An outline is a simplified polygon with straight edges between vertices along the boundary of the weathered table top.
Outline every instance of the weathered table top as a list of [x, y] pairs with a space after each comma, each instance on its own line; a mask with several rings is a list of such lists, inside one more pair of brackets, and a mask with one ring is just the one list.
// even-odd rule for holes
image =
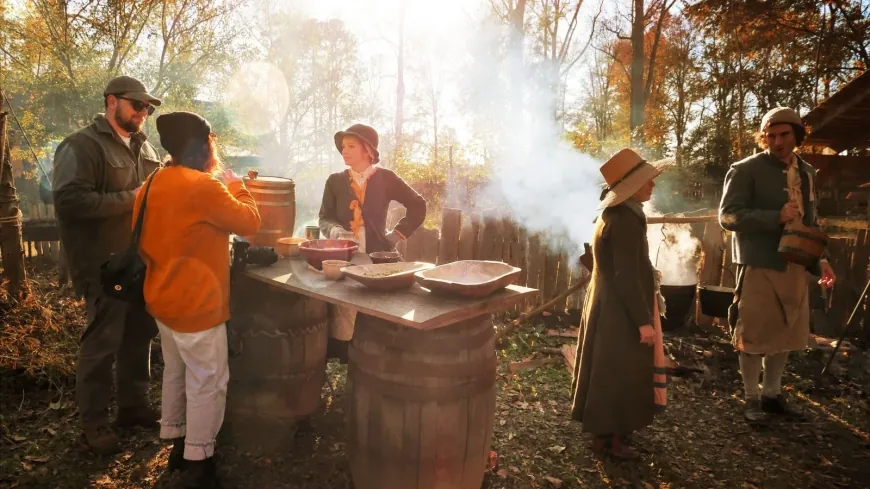
[[[534, 289], [513, 285], [484, 298], [464, 298], [433, 294], [416, 283], [409, 289], [390, 292], [374, 291], [348, 278], [337, 281], [328, 280], [319, 272], [313, 269], [301, 258], [282, 259], [268, 267], [246, 267], [246, 274], [250, 277], [289, 291], [297, 293], [333, 304], [350, 306], [363, 313], [413, 328], [427, 330], [441, 327], [484, 314], [504, 311], [539, 291]], [[371, 263], [366, 255], [359, 254], [352, 259], [353, 264]]]

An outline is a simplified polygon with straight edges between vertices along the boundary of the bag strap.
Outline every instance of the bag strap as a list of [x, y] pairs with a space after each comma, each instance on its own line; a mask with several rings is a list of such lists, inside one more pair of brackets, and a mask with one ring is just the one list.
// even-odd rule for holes
[[151, 184], [156, 174], [161, 169], [158, 167], [147, 180], [146, 187], [145, 185], [143, 200], [137, 216], [132, 236], [131, 245], [132, 248], [138, 249], [139, 241], [141, 236], [144, 218], [144, 213]]

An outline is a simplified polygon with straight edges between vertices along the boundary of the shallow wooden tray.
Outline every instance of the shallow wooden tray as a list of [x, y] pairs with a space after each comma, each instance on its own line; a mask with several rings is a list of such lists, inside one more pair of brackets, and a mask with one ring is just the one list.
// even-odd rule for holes
[[398, 262], [344, 267], [340, 270], [348, 277], [372, 289], [386, 291], [408, 288], [414, 284], [415, 278], [414, 273], [434, 268], [433, 264], [421, 262]]
[[439, 292], [467, 297], [484, 297], [515, 283], [518, 279], [521, 269], [502, 262], [474, 260], [462, 260], [415, 273], [415, 278], [420, 285], [434, 292]]

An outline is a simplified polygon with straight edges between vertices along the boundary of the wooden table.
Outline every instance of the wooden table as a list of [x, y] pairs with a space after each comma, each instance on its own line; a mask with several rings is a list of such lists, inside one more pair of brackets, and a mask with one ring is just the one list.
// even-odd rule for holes
[[[302, 296], [335, 305], [352, 307], [359, 311], [349, 351], [347, 391], [347, 449], [354, 485], [358, 489], [417, 489], [437, 487], [447, 489], [480, 489], [488, 460], [495, 413], [497, 363], [491, 314], [506, 310], [539, 291], [514, 285], [484, 298], [459, 298], [434, 294], [416, 284], [410, 289], [391, 292], [375, 292], [350, 279], [331, 282], [300, 259], [283, 259], [268, 267], [248, 267], [245, 277], [283, 292], [289, 298]], [[361, 265], [369, 260], [363, 255], [358, 255], [351, 261]]]
[[[362, 313], [415, 329], [430, 330], [453, 324], [469, 318], [506, 310], [539, 291], [535, 289], [512, 285], [501, 291], [482, 299], [467, 299], [433, 294], [416, 284], [408, 290], [385, 293], [371, 290], [351, 279], [335, 281], [328, 280], [319, 272], [309, 267], [305, 261], [300, 259], [282, 259], [268, 267], [247, 267], [246, 276], [285, 290], [336, 305], [353, 307]], [[355, 264], [371, 263], [366, 255], [358, 254], [351, 261]]]

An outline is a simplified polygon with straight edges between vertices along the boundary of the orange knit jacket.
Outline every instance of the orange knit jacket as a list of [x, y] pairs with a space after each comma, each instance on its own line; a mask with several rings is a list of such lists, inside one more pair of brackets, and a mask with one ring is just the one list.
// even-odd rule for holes
[[[147, 268], [144, 291], [147, 310], [156, 319], [175, 331], [187, 333], [203, 331], [215, 327], [230, 318], [229, 301], [230, 277], [229, 234], [250, 235], [258, 231], [261, 220], [255, 201], [242, 182], [235, 182], [226, 186], [212, 175], [180, 166], [169, 166], [152, 175], [154, 180], [149, 192], [139, 249]], [[134, 225], [145, 191], [143, 186], [134, 203]]]

